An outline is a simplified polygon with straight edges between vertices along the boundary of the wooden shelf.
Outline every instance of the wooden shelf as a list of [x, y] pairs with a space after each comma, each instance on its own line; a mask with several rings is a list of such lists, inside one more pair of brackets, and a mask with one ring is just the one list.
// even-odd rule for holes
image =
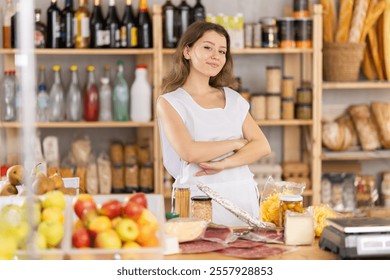
[[[34, 49], [34, 53], [38, 55], [150, 55], [154, 53], [154, 49]], [[18, 54], [20, 50], [16, 49], [0, 49], [0, 54]]]
[[390, 159], [390, 150], [379, 150], [375, 151], [345, 151], [339, 152], [323, 151], [321, 158], [324, 160], [330, 161], [333, 160], [338, 161], [359, 160], [367, 160], [386, 159]]
[[[287, 48], [246, 48], [244, 49], [232, 49], [231, 52], [233, 55], [236, 54], [296, 54], [313, 53], [313, 49]], [[174, 53], [176, 49], [163, 49], [162, 52], [164, 54], [172, 54]]]
[[322, 86], [323, 89], [389, 89], [390, 87], [390, 82], [384, 81], [360, 81], [356, 82], [324, 82]]
[[295, 119], [293, 120], [268, 120], [256, 121], [257, 124], [261, 126], [309, 126], [313, 125], [313, 120], [303, 120]]
[[[154, 121], [144, 123], [128, 121], [124, 122], [88, 122], [83, 121], [79, 122], [54, 122], [40, 123], [36, 123], [36, 128], [111, 128], [132, 127], [154, 127], [155, 123]], [[7, 128], [20, 128], [22, 127], [21, 123], [17, 122], [0, 122], [0, 127]]]

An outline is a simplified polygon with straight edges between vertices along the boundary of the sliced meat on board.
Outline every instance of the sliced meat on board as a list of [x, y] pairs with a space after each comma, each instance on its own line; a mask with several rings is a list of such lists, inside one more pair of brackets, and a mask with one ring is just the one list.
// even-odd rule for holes
[[206, 253], [216, 251], [225, 248], [223, 244], [216, 242], [204, 240], [193, 240], [195, 241], [184, 242], [179, 244], [179, 247], [181, 251], [181, 253], [185, 254], [202, 253]]
[[228, 243], [228, 247], [231, 248], [250, 248], [260, 246], [265, 246], [265, 244], [260, 242], [250, 241], [251, 240], [236, 239], [238, 240]]
[[243, 232], [241, 235], [240, 233], [240, 238], [243, 239], [260, 242], [270, 243], [283, 244], [284, 242], [284, 233], [282, 230], [278, 230], [258, 229], [253, 229], [247, 232]]
[[273, 247], [266, 245], [262, 245], [264, 246], [258, 246], [250, 248], [238, 248], [230, 247], [216, 252], [232, 257], [234, 257], [248, 259], [260, 259], [284, 253], [287, 250], [277, 247]]
[[206, 240], [218, 242], [230, 242], [236, 240], [237, 238], [234, 234], [232, 229], [228, 227], [224, 226], [214, 226], [210, 227], [207, 227], [207, 228], [202, 238], [204, 240]]

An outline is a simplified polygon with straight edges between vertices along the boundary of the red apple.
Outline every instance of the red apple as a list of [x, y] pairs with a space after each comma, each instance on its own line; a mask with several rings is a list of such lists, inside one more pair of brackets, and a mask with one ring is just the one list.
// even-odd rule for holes
[[85, 209], [85, 210], [82, 214], [81, 220], [84, 227], [88, 228], [90, 223], [96, 218], [99, 216], [97, 209]]
[[95, 247], [99, 248], [110, 249], [117, 249], [121, 248], [122, 244], [122, 243], [117, 233], [112, 229], [110, 229], [99, 233], [96, 238], [95, 243]]
[[132, 194], [128, 197], [129, 201], [135, 202], [136, 203], [144, 207], [145, 208], [147, 208], [147, 199], [145, 193], [141, 193], [143, 192], [139, 193]]
[[73, 206], [75, 212], [77, 216], [81, 219], [83, 215], [87, 210], [92, 209], [97, 209], [97, 207], [96, 203], [91, 195], [87, 194], [80, 194], [77, 198], [77, 199]]
[[122, 212], [125, 217], [135, 220], [135, 221], [141, 216], [143, 209], [145, 209], [144, 207], [139, 204], [136, 203], [131, 201], [128, 201], [124, 206]]
[[100, 214], [106, 216], [111, 219], [113, 219], [121, 215], [122, 211], [122, 206], [120, 201], [113, 199], [105, 202], [104, 202], [99, 211]]
[[79, 248], [86, 248], [90, 247], [91, 243], [91, 239], [88, 232], [85, 228], [80, 228], [73, 233], [72, 238], [72, 243], [74, 247]]

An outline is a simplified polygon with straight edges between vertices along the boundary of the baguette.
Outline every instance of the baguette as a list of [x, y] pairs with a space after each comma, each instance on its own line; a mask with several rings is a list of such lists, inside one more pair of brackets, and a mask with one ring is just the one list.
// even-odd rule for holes
[[375, 69], [373, 63], [369, 46], [367, 44], [367, 47], [365, 48], [362, 66], [363, 68], [363, 72], [367, 80], [375, 80], [377, 77]]
[[360, 42], [364, 42], [369, 31], [369, 30], [373, 28], [379, 18], [383, 13], [385, 9], [386, 5], [386, 3], [382, 0], [378, 3], [375, 3], [374, 0], [371, 0], [369, 9], [367, 15], [364, 25], [362, 33], [360, 38]]
[[378, 46], [378, 42], [377, 35], [374, 28], [371, 28], [369, 31], [368, 36], [371, 53], [373, 60], [375, 66], [376, 72], [378, 75], [379, 80], [384, 80], [383, 70], [382, 67], [379, 55]]
[[386, 7], [384, 12], [383, 23], [383, 33], [382, 31], [383, 37], [383, 46], [384, 56], [383, 54], [384, 59], [384, 63], [385, 67], [384, 68], [386, 72], [386, 76], [387, 80], [390, 80], [390, 0], [385, 0], [386, 2]]
[[333, 39], [334, 33], [334, 28], [335, 12], [334, 7], [333, 0], [321, 0], [321, 2], [323, 9], [323, 41], [327, 43], [330, 43], [334, 42], [334, 37]]
[[384, 78], [386, 80], [387, 75], [386, 74], [385, 62], [384, 55], [384, 44], [383, 35], [384, 25], [383, 27], [384, 19], [384, 14], [382, 14], [378, 20], [377, 27], [376, 31], [378, 35], [379, 54]]
[[353, 43], [358, 43], [360, 39], [363, 29], [364, 24], [366, 17], [369, 4], [369, 0], [356, 0], [356, 2], [352, 18], [351, 27], [350, 29], [348, 42]]
[[339, 13], [339, 18], [335, 39], [336, 42], [347, 42], [349, 37], [349, 33], [350, 25], [352, 17], [353, 9], [353, 4], [354, 0], [340, 0], [339, 6], [340, 14]]

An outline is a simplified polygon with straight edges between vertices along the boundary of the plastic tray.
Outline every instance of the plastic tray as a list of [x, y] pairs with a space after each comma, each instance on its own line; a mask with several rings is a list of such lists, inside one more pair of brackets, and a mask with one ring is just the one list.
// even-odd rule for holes
[[[160, 242], [159, 247], [145, 247], [137, 248], [115, 249], [102, 249], [96, 248], [78, 249], [73, 247], [71, 240], [73, 224], [78, 219], [72, 208], [71, 217], [68, 221], [67, 228], [68, 232], [67, 237], [69, 238], [66, 243], [66, 258], [76, 260], [80, 260], [84, 259], [89, 260], [130, 260], [128, 259], [137, 260], [149, 260], [162, 259], [165, 245], [164, 227], [165, 221], [164, 200], [162, 195], [154, 194], [147, 194], [148, 209], [155, 215], [158, 221], [159, 225], [157, 236]], [[122, 202], [130, 195], [122, 194], [114, 194], [110, 195], [95, 195], [93, 196], [97, 204], [101, 204], [110, 199], [116, 199]], [[77, 197], [73, 197], [73, 204], [77, 198]]]

